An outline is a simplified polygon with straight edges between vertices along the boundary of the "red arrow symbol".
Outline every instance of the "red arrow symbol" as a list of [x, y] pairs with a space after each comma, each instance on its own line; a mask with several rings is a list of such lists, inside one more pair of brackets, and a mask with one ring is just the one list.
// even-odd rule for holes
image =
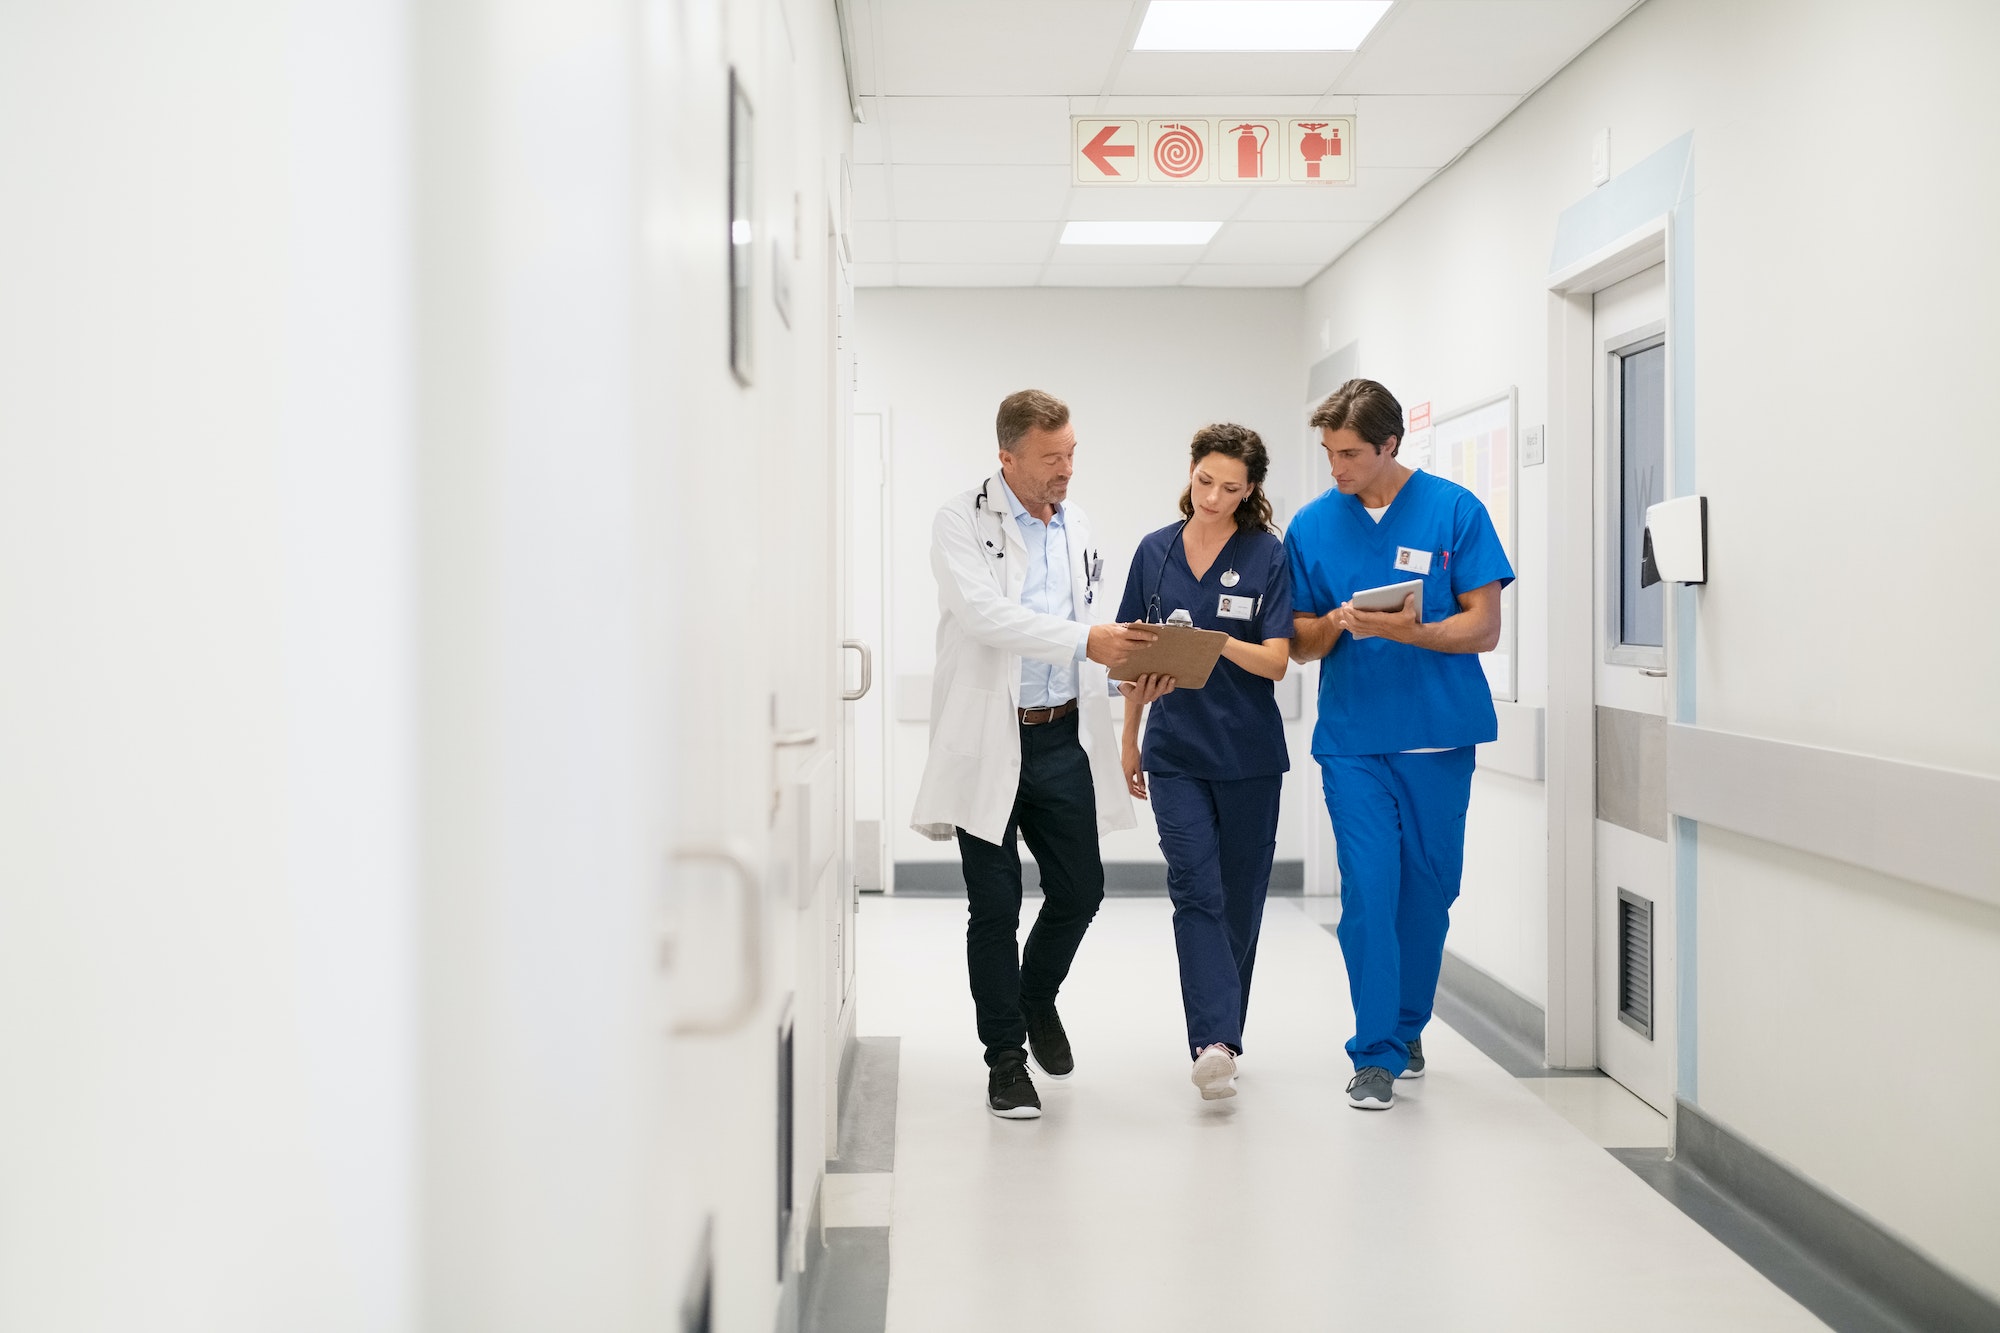
[[1108, 159], [1115, 157], [1135, 158], [1136, 154], [1136, 145], [1111, 146], [1108, 141], [1123, 127], [1115, 125], [1108, 125], [1101, 128], [1089, 143], [1082, 148], [1083, 155], [1100, 169], [1103, 174], [1110, 176], [1119, 174]]

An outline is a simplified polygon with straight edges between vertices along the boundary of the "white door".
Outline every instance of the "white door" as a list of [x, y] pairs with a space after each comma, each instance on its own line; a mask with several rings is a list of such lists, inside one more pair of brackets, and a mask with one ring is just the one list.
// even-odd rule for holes
[[889, 473], [886, 422], [881, 412], [853, 414], [847, 503], [846, 576], [846, 693], [852, 697], [847, 712], [850, 788], [848, 836], [851, 849], [854, 882], [861, 891], [892, 891], [893, 868], [890, 862], [888, 768], [891, 720], [886, 707], [888, 598], [887, 505]]
[[1664, 265], [1658, 265], [1596, 293], [1594, 308], [1595, 504], [1595, 861], [1597, 1044], [1601, 1069], [1665, 1114], [1672, 1111], [1675, 1029], [1674, 926], [1665, 795], [1665, 731], [1667, 715], [1666, 588], [1638, 586], [1644, 509], [1666, 497], [1668, 378]]

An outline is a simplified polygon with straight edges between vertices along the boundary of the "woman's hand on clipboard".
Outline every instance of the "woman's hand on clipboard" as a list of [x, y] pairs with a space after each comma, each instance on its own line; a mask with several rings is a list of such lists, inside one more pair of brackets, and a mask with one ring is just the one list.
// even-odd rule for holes
[[1143, 675], [1134, 680], [1117, 682], [1118, 691], [1129, 699], [1134, 699], [1138, 705], [1144, 706], [1173, 691], [1175, 687], [1174, 677], [1164, 675]]

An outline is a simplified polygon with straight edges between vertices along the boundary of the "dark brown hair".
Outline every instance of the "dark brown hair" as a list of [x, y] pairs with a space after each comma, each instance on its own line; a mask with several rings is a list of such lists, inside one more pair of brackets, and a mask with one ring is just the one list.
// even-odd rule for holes
[[1010, 394], [1002, 401], [996, 419], [996, 430], [1000, 449], [1010, 452], [1031, 429], [1054, 431], [1068, 423], [1070, 415], [1067, 405], [1060, 400], [1042, 391], [1029, 389]]
[[[1269, 463], [1268, 454], [1257, 431], [1231, 422], [1205, 425], [1195, 433], [1190, 449], [1191, 463], [1198, 463], [1205, 457], [1215, 454], [1240, 460], [1245, 466], [1250, 488], [1233, 512], [1239, 532], [1256, 531], [1274, 532], [1272, 508], [1264, 489]], [[1180, 511], [1190, 520], [1194, 513], [1190, 485], [1180, 498]]]
[[1363, 440], [1374, 446], [1377, 453], [1392, 443], [1399, 447], [1404, 431], [1403, 409], [1391, 393], [1380, 382], [1357, 378], [1348, 381], [1326, 398], [1312, 414], [1309, 424], [1313, 427], [1334, 430], [1350, 428]]

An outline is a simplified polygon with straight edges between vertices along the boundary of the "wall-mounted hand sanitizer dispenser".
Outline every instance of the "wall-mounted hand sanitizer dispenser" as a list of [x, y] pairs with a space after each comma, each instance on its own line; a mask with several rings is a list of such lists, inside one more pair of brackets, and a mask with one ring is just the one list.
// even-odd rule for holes
[[1687, 496], [1653, 505], [1646, 510], [1640, 583], [1643, 588], [1664, 581], [1686, 584], [1706, 583], [1707, 508], [1705, 496]]

